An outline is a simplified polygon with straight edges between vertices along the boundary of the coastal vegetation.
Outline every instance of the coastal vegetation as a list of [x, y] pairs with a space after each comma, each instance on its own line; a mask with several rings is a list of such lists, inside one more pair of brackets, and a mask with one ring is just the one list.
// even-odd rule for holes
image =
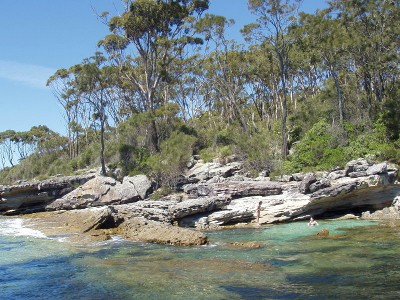
[[99, 51], [75, 66], [65, 66], [48, 79], [48, 84], [64, 111], [64, 119], [68, 126], [67, 136], [63, 136], [42, 125], [33, 127], [27, 132], [4, 131], [0, 133], [0, 184], [8, 184], [18, 180], [39, 179], [58, 174], [68, 175], [89, 168], [100, 168], [103, 175], [118, 169], [125, 175], [147, 174], [167, 190], [174, 187], [192, 155], [198, 155], [205, 161], [234, 155], [240, 157], [248, 174], [257, 174], [262, 171], [275, 175], [291, 172], [342, 167], [351, 159], [369, 156], [373, 158], [400, 163], [400, 92], [399, 63], [400, 5], [396, 1], [380, 0], [330, 0], [326, 8], [311, 14], [301, 12], [300, 1], [278, 0], [248, 0], [249, 8], [254, 15], [254, 23], [242, 28], [245, 43], [228, 39], [226, 31], [235, 21], [207, 13], [209, 0], [137, 0], [124, 2], [124, 10], [119, 16], [111, 16], [105, 12], [100, 16], [111, 32], [98, 43]]

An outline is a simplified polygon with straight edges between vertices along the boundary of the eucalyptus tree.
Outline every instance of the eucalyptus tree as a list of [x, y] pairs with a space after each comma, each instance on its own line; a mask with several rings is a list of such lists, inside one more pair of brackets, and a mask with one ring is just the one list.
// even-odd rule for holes
[[73, 78], [73, 74], [66, 69], [63, 68], [58, 70], [48, 79], [47, 84], [51, 89], [54, 95], [63, 109], [64, 111], [64, 117], [67, 124], [67, 128], [69, 144], [69, 157], [72, 158], [77, 156], [79, 152], [79, 146], [78, 142], [79, 138], [79, 130], [76, 130], [79, 128], [81, 121], [88, 118], [82, 118], [82, 112], [84, 111], [80, 105], [80, 98], [79, 100], [75, 88], [74, 90], [72, 84]]
[[274, 55], [272, 47], [268, 44], [264, 43], [260, 45], [253, 45], [248, 52], [247, 58], [249, 66], [246, 77], [248, 79], [247, 88], [249, 92], [249, 97], [251, 100], [261, 121], [265, 122], [268, 130], [270, 130], [273, 121], [279, 118], [280, 105], [281, 101], [279, 101], [279, 67]]
[[342, 123], [344, 119], [344, 98], [341, 78], [341, 74], [345, 73], [348, 67], [346, 47], [349, 41], [343, 27], [341, 26], [339, 21], [332, 18], [329, 8], [316, 13], [315, 15], [305, 14], [301, 14], [299, 25], [296, 30], [301, 29], [300, 38], [306, 46], [304, 50], [314, 57], [314, 59], [320, 62], [325, 70], [327, 75], [333, 79], [336, 91], [337, 99], [337, 109], [339, 121]]
[[214, 108], [219, 111], [223, 119], [229, 122], [238, 121], [245, 132], [249, 131], [248, 130], [243, 111], [243, 106], [247, 101], [246, 93], [244, 88], [246, 81], [245, 75], [247, 70], [246, 54], [237, 43], [231, 40], [226, 40], [225, 33], [227, 27], [233, 25], [233, 20], [227, 20], [225, 17], [207, 14], [196, 25], [196, 30], [205, 35], [207, 42], [209, 51], [207, 51], [201, 65], [201, 71], [198, 72], [203, 74], [203, 83], [209, 87], [207, 91], [212, 93], [212, 101]]
[[76, 92], [81, 102], [81, 105], [88, 105], [93, 113], [93, 121], [99, 122], [100, 130], [100, 155], [101, 171], [102, 175], [106, 175], [106, 169], [104, 156], [105, 146], [105, 141], [104, 139], [108, 116], [107, 109], [111, 104], [113, 100], [113, 84], [112, 67], [107, 66], [107, 60], [101, 53], [97, 52], [94, 56], [84, 59], [82, 63], [71, 67], [68, 71], [75, 77], [71, 83], [72, 87]]
[[287, 87], [289, 68], [290, 64], [289, 53], [291, 49], [292, 43], [287, 34], [289, 29], [295, 22], [298, 9], [300, 4], [299, 0], [292, 1], [290, 0], [248, 0], [249, 10], [257, 16], [257, 23], [246, 25], [241, 32], [246, 36], [246, 41], [254, 41], [258, 43], [269, 43], [274, 50], [277, 59], [279, 63], [279, 67], [281, 98], [281, 124], [282, 146], [281, 153], [283, 158], [286, 158], [288, 151], [287, 118], [288, 113], [287, 102]]
[[14, 130], [5, 130], [7, 131], [0, 132], [0, 142], [1, 150], [0, 148], [3, 164], [3, 168], [5, 165], [5, 161], [7, 161], [12, 167], [14, 166], [15, 152], [15, 148], [14, 141], [16, 133]]
[[359, 93], [364, 93], [366, 100], [367, 112], [366, 116], [374, 120], [382, 106], [385, 95], [387, 91], [398, 88], [399, 66], [400, 5], [398, 1], [378, 0], [355, 0], [351, 1], [337, 0], [330, 1], [329, 9], [346, 33], [350, 42], [346, 47], [350, 60], [351, 68], [349, 68], [360, 87]]
[[[187, 54], [187, 46], [199, 44], [203, 41], [194, 36], [191, 27], [195, 21], [208, 7], [208, 0], [139, 0], [129, 3], [125, 12], [110, 19], [108, 23], [111, 33], [98, 43], [105, 49], [113, 63], [118, 66], [123, 79], [130, 82], [135, 91], [135, 96], [139, 98], [140, 104], [145, 111], [153, 112], [168, 100], [162, 97], [162, 83], [170, 81], [176, 73], [170, 72], [173, 65]], [[155, 150], [159, 151], [159, 144], [156, 124], [152, 121], [152, 139]]]

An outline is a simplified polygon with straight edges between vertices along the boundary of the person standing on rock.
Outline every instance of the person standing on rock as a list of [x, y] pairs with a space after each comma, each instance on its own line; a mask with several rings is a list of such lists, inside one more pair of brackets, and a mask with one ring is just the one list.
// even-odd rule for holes
[[260, 213], [261, 211], [262, 201], [259, 201], [258, 205], [256, 209], [256, 221], [258, 225], [259, 223]]

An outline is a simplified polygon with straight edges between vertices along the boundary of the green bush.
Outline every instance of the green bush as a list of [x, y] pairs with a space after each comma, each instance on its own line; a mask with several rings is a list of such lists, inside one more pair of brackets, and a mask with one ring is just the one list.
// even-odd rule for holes
[[190, 157], [193, 153], [193, 148], [196, 141], [196, 138], [180, 132], [173, 132], [169, 138], [161, 143], [161, 152], [154, 155], [148, 158], [147, 163], [150, 171], [150, 175], [155, 179], [159, 186], [163, 185], [166, 186], [173, 187], [176, 185], [178, 177], [182, 174]]

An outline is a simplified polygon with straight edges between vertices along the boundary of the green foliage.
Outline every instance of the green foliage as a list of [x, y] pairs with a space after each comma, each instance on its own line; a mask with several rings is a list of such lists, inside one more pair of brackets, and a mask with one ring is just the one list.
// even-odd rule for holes
[[147, 161], [150, 171], [150, 173], [159, 185], [164, 185], [172, 187], [176, 184], [178, 178], [182, 173], [190, 157], [193, 153], [193, 148], [196, 141], [196, 138], [180, 132], [173, 132], [168, 139], [161, 143], [161, 152], [150, 157]]
[[343, 165], [346, 161], [346, 157], [341, 146], [337, 146], [337, 140], [334, 135], [331, 126], [324, 120], [320, 120], [308, 131], [300, 142], [294, 146], [293, 150], [284, 166], [284, 169], [290, 171], [300, 171], [310, 169], [319, 169], [317, 168], [325, 169], [339, 165]]

